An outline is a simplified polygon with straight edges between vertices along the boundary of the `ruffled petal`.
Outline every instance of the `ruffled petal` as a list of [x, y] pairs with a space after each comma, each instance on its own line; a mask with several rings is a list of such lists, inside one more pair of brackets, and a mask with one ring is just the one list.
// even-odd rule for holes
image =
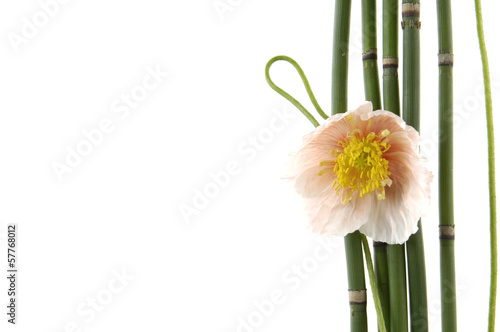
[[320, 167], [316, 166], [308, 169], [303, 172], [296, 178], [295, 183], [295, 188], [303, 197], [310, 198], [316, 198], [320, 195], [324, 194], [326, 195], [325, 191], [332, 191], [332, 185], [334, 181], [335, 177], [333, 172], [324, 174], [321, 176], [317, 175], [320, 171]]
[[371, 209], [371, 201], [369, 200], [354, 198], [347, 204], [343, 204], [340, 197], [332, 189], [320, 200], [309, 199], [307, 205], [307, 213], [310, 218], [309, 227], [313, 232], [329, 236], [344, 236], [357, 230], [369, 220], [369, 216]]
[[405, 206], [402, 191], [396, 184], [386, 192], [386, 199], [382, 200], [378, 200], [374, 195], [370, 196], [373, 202], [369, 221], [360, 227], [359, 231], [376, 241], [392, 244], [401, 244], [407, 241], [409, 237], [418, 230], [417, 224], [420, 217], [419, 211]]

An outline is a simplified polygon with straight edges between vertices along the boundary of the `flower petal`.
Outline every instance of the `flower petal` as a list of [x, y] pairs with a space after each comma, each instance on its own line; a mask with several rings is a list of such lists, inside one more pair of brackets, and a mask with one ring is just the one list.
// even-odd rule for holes
[[[382, 110], [372, 111], [372, 103], [365, 103], [356, 109], [343, 114], [335, 114], [312, 132], [304, 137], [302, 147], [291, 158], [289, 177], [298, 193], [304, 197], [306, 211], [309, 218], [309, 225], [312, 231], [329, 236], [344, 236], [358, 229], [375, 240], [392, 244], [405, 242], [417, 229], [418, 220], [422, 217], [430, 203], [430, 183], [433, 177], [423, 164], [418, 150], [419, 134], [399, 117], [390, 112]], [[376, 189], [371, 182], [366, 182], [372, 189], [364, 187], [362, 196], [357, 188], [352, 194], [352, 198], [345, 196], [347, 190], [336, 185], [332, 187], [337, 178], [335, 168], [337, 156], [343, 153], [352, 132], [363, 137], [377, 135], [379, 142], [374, 144], [389, 144], [389, 149], [384, 148], [383, 157], [388, 166], [385, 180]], [[363, 165], [362, 154], [356, 153], [342, 160], [346, 168], [342, 168], [343, 186], [350, 187], [349, 176], [354, 176], [352, 181], [360, 181], [349, 165]], [[364, 149], [370, 149], [368, 144]]]
[[375, 241], [384, 242], [391, 244], [401, 244], [408, 240], [409, 236], [418, 230], [417, 224], [420, 217], [419, 211], [411, 208], [409, 209], [405, 206], [401, 189], [393, 185], [386, 193], [386, 199], [382, 200], [378, 200], [373, 194], [371, 198], [374, 202], [370, 215], [370, 220], [360, 227], [360, 232], [370, 237]]
[[357, 230], [368, 221], [369, 215], [371, 211], [371, 200], [360, 199], [356, 197], [351, 200], [348, 204], [343, 204], [340, 197], [336, 195], [335, 191], [331, 190], [322, 200], [317, 200], [311, 199], [307, 213], [311, 219], [309, 224], [311, 231], [328, 236], [344, 236]]

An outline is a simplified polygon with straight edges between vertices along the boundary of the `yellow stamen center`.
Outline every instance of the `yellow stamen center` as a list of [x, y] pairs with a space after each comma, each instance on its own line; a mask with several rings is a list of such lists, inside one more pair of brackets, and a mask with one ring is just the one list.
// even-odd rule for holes
[[384, 153], [388, 151], [390, 147], [388, 143], [389, 130], [385, 129], [378, 134], [371, 132], [365, 136], [359, 129], [355, 129], [348, 134], [345, 140], [338, 143], [343, 149], [334, 149], [329, 152], [335, 160], [320, 161], [320, 166], [324, 168], [320, 171], [319, 175], [331, 172], [335, 172], [337, 179], [333, 182], [333, 187], [336, 191], [337, 195], [342, 195], [342, 201], [345, 205], [352, 199], [354, 191], [359, 191], [359, 198], [376, 190], [378, 199], [385, 199], [385, 185], [391, 186], [392, 182], [390, 178], [389, 165], [388, 160], [383, 157]]

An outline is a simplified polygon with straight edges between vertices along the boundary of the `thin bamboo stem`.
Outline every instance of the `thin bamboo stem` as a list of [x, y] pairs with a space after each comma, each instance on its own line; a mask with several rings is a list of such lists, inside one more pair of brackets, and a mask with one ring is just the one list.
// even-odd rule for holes
[[438, 56], [439, 76], [439, 190], [439, 222], [441, 297], [442, 332], [457, 332], [456, 288], [455, 267], [455, 237], [453, 187], [453, 54], [452, 31], [451, 0], [437, 0], [438, 46], [439, 52]]
[[[419, 131], [420, 123], [420, 9], [420, 0], [403, 0], [402, 5], [403, 52], [403, 117], [406, 123], [410, 125]], [[412, 332], [424, 332], [428, 331], [427, 296], [426, 277], [424, 249], [421, 220], [418, 224], [419, 230], [414, 234], [410, 238], [407, 242], [407, 260], [410, 306], [410, 326]]]

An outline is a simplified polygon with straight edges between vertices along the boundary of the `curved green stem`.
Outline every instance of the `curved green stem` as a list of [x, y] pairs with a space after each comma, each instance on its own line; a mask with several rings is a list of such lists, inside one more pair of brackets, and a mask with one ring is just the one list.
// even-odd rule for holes
[[375, 274], [372, 261], [368, 242], [365, 235], [361, 234], [361, 237], [365, 254], [367, 268], [369, 276], [376, 310], [378, 322], [379, 330], [381, 332], [387, 332], [383, 312], [382, 305], [381, 303], [377, 285], [376, 280]]
[[309, 83], [303, 71], [296, 61], [291, 58], [287, 56], [276, 56], [271, 59], [267, 62], [265, 69], [265, 75], [267, 83], [277, 92], [289, 101], [301, 111], [311, 122], [316, 128], [319, 124], [315, 118], [306, 110], [304, 106], [289, 94], [279, 87], [271, 80], [269, 72], [270, 68], [274, 62], [282, 60], [292, 64], [297, 71], [304, 85], [308, 95], [311, 101], [319, 114], [325, 119], [329, 118], [324, 111], [320, 107], [313, 93]]
[[487, 124], [488, 148], [489, 184], [490, 214], [490, 239], [491, 261], [489, 312], [488, 331], [495, 331], [496, 298], [497, 294], [497, 231], [496, 208], [496, 190], [494, 134], [493, 117], [491, 89], [489, 66], [483, 27], [482, 18], [481, 0], [475, 0], [477, 26], [477, 30], [482, 62], [485, 93], [486, 114]]

